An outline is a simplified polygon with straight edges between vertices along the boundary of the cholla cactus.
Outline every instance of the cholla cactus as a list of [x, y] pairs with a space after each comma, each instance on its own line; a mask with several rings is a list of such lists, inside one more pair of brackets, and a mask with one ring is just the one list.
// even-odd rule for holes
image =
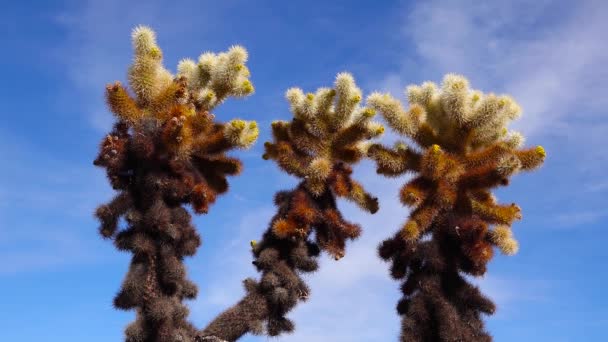
[[[367, 100], [369, 106], [381, 112], [388, 123], [396, 132], [414, 141], [421, 148], [420, 152], [400, 142], [393, 149], [375, 143], [368, 150], [369, 156], [377, 162], [378, 173], [393, 177], [408, 172], [415, 172], [415, 177], [402, 187], [400, 194], [401, 203], [414, 209], [408, 220], [394, 237], [383, 242], [379, 248], [380, 257], [392, 261], [391, 274], [396, 279], [406, 278], [402, 287], [403, 297], [397, 307], [398, 313], [403, 315], [401, 341], [488, 341], [492, 339], [484, 330], [480, 313], [492, 314], [496, 307], [462, 276], [460, 272], [479, 276], [485, 273], [487, 263], [493, 255], [493, 245], [508, 255], [516, 253], [518, 246], [511, 232], [510, 225], [521, 217], [520, 209], [516, 204], [500, 205], [491, 192], [491, 188], [507, 185], [511, 176], [519, 172], [537, 169], [545, 160], [545, 150], [540, 146], [521, 150], [523, 136], [516, 132], [508, 132], [506, 125], [519, 116], [520, 108], [512, 98], [470, 90], [468, 81], [460, 75], [447, 74], [440, 89], [433, 83], [427, 82], [419, 86], [409, 86], [406, 91], [410, 106], [406, 111], [398, 101], [387, 94], [372, 93]], [[427, 233], [431, 239], [421, 239]]]
[[[190, 203], [196, 213], [205, 213], [218, 195], [228, 190], [227, 176], [239, 174], [241, 167], [240, 160], [225, 155], [229, 149], [249, 147], [256, 139], [258, 134], [256, 123], [234, 120], [227, 124], [215, 122], [215, 116], [209, 112], [229, 96], [242, 97], [253, 91], [245, 65], [248, 53], [241, 47], [232, 47], [228, 52], [217, 55], [203, 54], [198, 64], [188, 60], [180, 62], [178, 75], [174, 77], [162, 65], [162, 53], [155, 40], [155, 34], [151, 29], [139, 26], [132, 32], [135, 60], [129, 71], [129, 83], [133, 96], [118, 82], [107, 87], [106, 94], [108, 105], [118, 120], [112, 131], [101, 143], [101, 150], [94, 164], [105, 168], [113, 188], [120, 192], [113, 200], [97, 209], [96, 215], [101, 221], [100, 233], [105, 238], [112, 239], [119, 250], [127, 250], [133, 253], [131, 264], [121, 289], [114, 299], [115, 307], [122, 310], [137, 309], [136, 321], [127, 326], [126, 341], [193, 341], [196, 330], [187, 320], [188, 311], [181, 300], [195, 298], [198, 288], [187, 279], [183, 257], [194, 255], [200, 243], [200, 238], [191, 223], [190, 213], [182, 206]], [[120, 218], [126, 219], [127, 227], [119, 231], [117, 226]]]
[[[308, 287], [300, 276], [300, 272], [314, 272], [318, 266], [316, 258], [323, 249], [337, 260], [344, 256], [346, 240], [358, 238], [361, 229], [358, 225], [345, 221], [336, 206], [336, 197], [344, 197], [351, 200], [368, 212], [375, 213], [378, 209], [377, 199], [365, 192], [361, 185], [351, 178], [351, 165], [365, 156], [367, 140], [377, 136], [384, 132], [381, 124], [370, 122], [375, 112], [370, 108], [360, 107], [361, 93], [350, 74], [342, 73], [337, 76], [334, 89], [322, 88], [314, 94], [306, 94], [296, 88], [289, 89], [286, 94], [294, 117], [290, 122], [277, 121], [272, 124], [274, 143], [266, 142], [264, 159], [273, 159], [285, 171], [303, 180], [294, 190], [278, 192], [274, 199], [279, 211], [273, 218], [261, 241], [252, 241], [253, 263], [262, 274], [260, 282], [250, 278], [244, 281], [246, 295], [241, 301], [221, 314], [199, 334], [200, 338], [214, 336], [233, 342], [248, 332], [256, 334], [266, 333], [271, 336], [293, 331], [295, 324], [284, 316], [301, 300], [306, 300], [310, 292]], [[314, 229], [315, 241], [308, 239]]]

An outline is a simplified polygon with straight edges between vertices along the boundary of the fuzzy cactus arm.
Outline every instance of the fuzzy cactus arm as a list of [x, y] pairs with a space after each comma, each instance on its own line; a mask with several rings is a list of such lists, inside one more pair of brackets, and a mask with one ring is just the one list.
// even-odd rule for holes
[[[113, 302], [116, 309], [136, 311], [136, 319], [125, 328], [125, 340], [130, 341], [193, 341], [197, 330], [187, 319], [188, 309], [182, 301], [196, 298], [198, 287], [188, 279], [183, 259], [196, 253], [201, 241], [185, 206], [190, 205], [196, 213], [206, 213], [219, 195], [229, 190], [227, 177], [239, 174], [242, 162], [225, 154], [230, 150], [250, 147], [258, 137], [257, 123], [237, 119], [227, 123], [217, 122], [210, 110], [229, 97], [241, 97], [251, 93], [253, 88], [246, 78], [248, 74], [245, 66], [246, 52], [241, 48], [232, 48], [220, 58], [202, 66], [191, 60], [183, 60], [178, 67], [178, 74], [175, 78], [162, 64], [162, 52], [156, 41], [156, 35], [149, 27], [139, 26], [133, 30], [132, 39], [135, 59], [128, 72], [129, 89], [117, 82], [106, 87], [106, 102], [116, 119], [115, 128], [102, 140], [95, 165], [104, 168], [111, 185], [118, 193], [112, 201], [99, 207], [95, 213], [101, 224], [99, 231], [103, 238], [111, 239], [118, 250], [132, 252], [131, 265]], [[119, 230], [118, 223], [122, 217], [127, 225]]]
[[415, 172], [415, 177], [401, 188], [400, 197], [402, 203], [413, 209], [405, 223], [393, 236], [382, 243], [378, 250], [381, 258], [389, 262], [391, 275], [396, 279], [402, 279], [402, 297], [396, 308], [402, 318], [400, 341], [491, 341], [491, 337], [484, 329], [481, 313], [492, 314], [495, 310], [494, 304], [464, 278], [462, 274], [483, 275], [496, 247], [506, 255], [516, 254], [519, 244], [513, 237], [510, 227], [515, 220], [521, 219], [521, 209], [515, 204], [499, 205], [491, 191], [495, 187], [508, 185], [512, 175], [539, 168], [546, 156], [543, 147], [520, 149], [524, 141], [520, 133], [508, 131], [506, 125], [520, 115], [521, 109], [512, 97], [471, 90], [467, 79], [459, 75], [447, 74], [440, 87], [431, 82], [407, 87], [408, 110], [390, 96], [378, 94], [367, 99], [371, 107], [379, 110], [395, 132], [413, 141], [422, 151], [417, 157], [405, 158], [394, 150], [378, 145], [369, 147], [367, 155], [378, 164], [378, 173], [393, 177], [407, 170]]
[[380, 144], [374, 144], [369, 147], [367, 151], [367, 154], [369, 158], [376, 162], [378, 173], [388, 176], [397, 176], [409, 171], [414, 172], [419, 171], [421, 158], [420, 154], [410, 149], [403, 143], [398, 143], [394, 149], [389, 148]]
[[352, 178], [352, 165], [365, 157], [367, 141], [383, 132], [379, 124], [371, 124], [369, 119], [373, 116], [368, 108], [359, 108], [358, 103], [361, 99], [360, 91], [349, 74], [341, 73], [337, 77], [333, 88], [321, 88], [315, 93], [304, 94], [300, 88], [290, 88], [285, 94], [293, 115], [292, 121], [276, 121], [272, 123], [273, 142], [265, 142], [264, 159], [275, 161], [281, 170], [300, 179], [299, 185], [291, 191], [280, 191], [274, 198], [279, 211], [272, 219], [261, 240], [251, 243], [255, 267], [261, 273], [259, 280], [245, 279], [246, 294], [240, 301], [220, 314], [198, 333], [198, 338], [213, 337], [233, 342], [248, 333], [275, 336], [295, 330], [295, 324], [285, 316], [299, 303], [308, 299], [310, 291], [301, 274], [317, 271], [318, 266], [317, 257], [323, 251], [337, 260], [345, 256], [347, 241], [356, 239], [361, 234], [361, 227], [344, 219], [336, 204], [336, 199], [342, 197], [353, 202], [366, 212], [375, 213], [378, 209], [378, 200], [365, 190], [362, 185]]

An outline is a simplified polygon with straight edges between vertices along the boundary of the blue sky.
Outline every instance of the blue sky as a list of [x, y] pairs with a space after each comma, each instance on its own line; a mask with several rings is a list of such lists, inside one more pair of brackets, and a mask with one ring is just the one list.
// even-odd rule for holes
[[[514, 225], [514, 232], [520, 243], [520, 253], [512, 258], [497, 254], [484, 278], [475, 281], [498, 303], [498, 313], [485, 321], [496, 341], [604, 341], [608, 335], [607, 249], [608, 181], [604, 176], [608, 163], [608, 124], [606, 88], [608, 53], [606, 42], [608, 3], [601, 1], [439, 1], [305, 1], [156, 1], [75, 1], [4, 2], [0, 5], [1, 69], [5, 81], [0, 94], [0, 158], [0, 341], [119, 341], [133, 313], [112, 310], [111, 302], [128, 267], [129, 255], [117, 252], [110, 243], [99, 238], [92, 210], [113, 196], [102, 171], [92, 165], [100, 139], [111, 125], [112, 117], [103, 104], [104, 84], [124, 78], [131, 60], [130, 29], [141, 23], [156, 29], [167, 67], [173, 70], [182, 57], [196, 58], [203, 51], [223, 51], [235, 43], [245, 46], [250, 54], [249, 66], [257, 93], [245, 100], [231, 100], [216, 111], [219, 118], [257, 120], [262, 127], [260, 139], [251, 151], [234, 153], [244, 161], [245, 171], [231, 181], [231, 191], [219, 199], [208, 215], [194, 218], [204, 242], [197, 255], [187, 261], [191, 278], [200, 286], [199, 298], [190, 303], [192, 320], [199, 328], [242, 295], [241, 279], [257, 274], [251, 268], [248, 241], [260, 237], [273, 213], [272, 198], [274, 192], [294, 186], [295, 180], [280, 173], [275, 164], [261, 159], [263, 141], [269, 140], [269, 121], [290, 118], [283, 92], [294, 85], [309, 91], [331, 84], [338, 71], [351, 71], [366, 96], [373, 90], [386, 90], [403, 99], [402, 89], [409, 84], [430, 80], [438, 82], [447, 71], [465, 74], [477, 90], [511, 93], [524, 109], [523, 116], [512, 126], [526, 133], [528, 146], [542, 144], [549, 153], [545, 165], [537, 172], [515, 176], [510, 187], [496, 192], [500, 201], [519, 203], [525, 218]], [[309, 277], [313, 296], [291, 313], [297, 332], [274, 341], [397, 341], [399, 320], [394, 308], [399, 296], [398, 283], [390, 279], [387, 266], [376, 257], [375, 246], [399, 227], [409, 212], [397, 202], [398, 186], [407, 179], [388, 180], [376, 176], [371, 163], [364, 162], [355, 169], [357, 178], [380, 197], [381, 209], [376, 215], [365, 214], [346, 202], [339, 204], [350, 219], [363, 225], [363, 237], [350, 245], [346, 257], [338, 262], [323, 257], [320, 271]], [[243, 341], [265, 341], [266, 337], [246, 337]]]

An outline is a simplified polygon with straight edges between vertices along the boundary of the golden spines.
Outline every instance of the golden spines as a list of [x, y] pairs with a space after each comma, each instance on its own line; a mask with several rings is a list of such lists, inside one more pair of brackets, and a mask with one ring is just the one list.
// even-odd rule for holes
[[422, 156], [421, 161], [421, 167], [420, 171], [422, 175], [430, 179], [435, 180], [439, 179], [442, 175], [440, 172], [447, 157], [445, 153], [438, 144], [434, 144], [427, 149], [426, 153]]
[[425, 122], [420, 125], [416, 132], [412, 137], [415, 142], [422, 148], [427, 148], [435, 144], [441, 144], [440, 140], [435, 129]]
[[473, 168], [479, 166], [498, 161], [501, 158], [512, 153], [512, 149], [504, 142], [498, 142], [486, 148], [473, 152], [467, 153], [464, 162], [465, 167], [469, 168]]
[[336, 89], [322, 87], [317, 90], [314, 96], [314, 102], [313, 107], [315, 110], [314, 115], [319, 117], [323, 115], [332, 111], [332, 108], [336, 94]]
[[427, 230], [439, 213], [439, 209], [435, 207], [431, 206], [425, 206], [417, 209], [412, 213], [410, 219], [405, 223], [400, 232], [401, 237], [408, 241], [413, 241], [417, 239]]
[[381, 113], [391, 128], [392, 128], [399, 133], [410, 137], [414, 136], [418, 128], [414, 124], [415, 122], [409, 117], [413, 116], [420, 115], [420, 109], [418, 106], [414, 111], [406, 112], [402, 107], [401, 102], [395, 99], [389, 94], [383, 94], [376, 92], [368, 95], [367, 102], [370, 107]]
[[172, 76], [162, 65], [162, 52], [156, 42], [156, 37], [154, 33], [150, 28], [143, 26], [137, 26], [132, 33], [132, 41], [135, 54], [134, 61], [128, 72], [130, 86], [137, 96], [138, 100], [141, 104], [147, 104], [160, 92], [172, 82]]
[[186, 78], [188, 90], [192, 93], [198, 106], [205, 110], [211, 110], [221, 103], [229, 96], [238, 97], [243, 97], [252, 94], [255, 90], [253, 84], [249, 79], [250, 75], [250, 71], [245, 64], [248, 57], [247, 52], [242, 46], [232, 46], [228, 51], [217, 54], [209, 52], [202, 53], [199, 57], [198, 62], [188, 59], [184, 59], [179, 62], [178, 69], [178, 76]]
[[[377, 172], [389, 176], [397, 175], [407, 170], [417, 171], [419, 176], [403, 187], [400, 192], [400, 200], [405, 205], [415, 210], [400, 231], [400, 236], [409, 241], [418, 240], [433, 223], [438, 212], [451, 212], [466, 216], [475, 215], [485, 224], [509, 225], [515, 220], [521, 219], [521, 209], [516, 205], [499, 205], [489, 189], [501, 185], [507, 185], [510, 177], [520, 171], [535, 169], [541, 165], [546, 157], [544, 149], [540, 147], [518, 150], [524, 143], [524, 138], [520, 133], [507, 130], [507, 125], [520, 116], [521, 109], [514, 99], [506, 95], [484, 94], [479, 91], [470, 89], [468, 80], [461, 75], [449, 74], [444, 77], [440, 91], [433, 82], [408, 86], [406, 92], [410, 107], [405, 109], [401, 103], [387, 94], [374, 93], [368, 97], [368, 105], [381, 113], [391, 128], [401, 135], [410, 137], [423, 151], [419, 154], [410, 149], [400, 149], [412, 153], [406, 156], [397, 149], [390, 149], [378, 144], [367, 145], [362, 148], [377, 165]], [[499, 227], [487, 236], [506, 254], [514, 254], [517, 250], [517, 243], [512, 237], [510, 231]], [[484, 261], [492, 255], [488, 253], [489, 241], [484, 239], [483, 243], [468, 246], [472, 255], [479, 255]]]
[[274, 235], [281, 239], [288, 238], [302, 238], [307, 236], [312, 227], [311, 225], [318, 220], [319, 212], [310, 202], [308, 195], [304, 191], [297, 190], [289, 200], [290, 201], [288, 211], [281, 217], [280, 217], [274, 221], [271, 228]]
[[285, 96], [290, 106], [290, 111], [293, 113], [294, 117], [305, 120], [306, 119], [312, 119], [313, 113], [309, 112], [310, 107], [305, 106], [306, 98], [301, 88], [292, 87], [286, 91]]
[[437, 88], [434, 82], [426, 82], [419, 86], [415, 85], [411, 85], [407, 86], [405, 91], [408, 101], [412, 105], [417, 104], [424, 107], [428, 107], [433, 99], [437, 92]]
[[522, 147], [525, 141], [525, 137], [519, 132], [513, 131], [509, 132], [507, 132], [507, 134], [503, 140], [506, 146], [511, 149], [518, 149]]
[[187, 95], [185, 82], [180, 81], [172, 82], [166, 87], [159, 92], [156, 96], [151, 99], [149, 107], [156, 117], [160, 119], [169, 108], [178, 104], [185, 103], [185, 99]]
[[266, 151], [262, 158], [276, 160], [280, 167], [291, 174], [304, 178], [305, 185], [312, 194], [319, 195], [327, 189], [328, 183], [338, 184], [333, 190], [348, 189], [340, 196], [350, 196], [354, 201], [370, 208], [371, 199], [358, 192], [357, 186], [351, 194], [350, 176], [344, 167], [356, 162], [366, 155], [368, 144], [362, 143], [384, 133], [384, 126], [369, 120], [376, 114], [372, 108], [357, 106], [361, 99], [361, 91], [357, 88], [351, 75], [346, 73], [337, 74], [334, 88], [320, 88], [314, 93], [305, 93], [302, 89], [294, 87], [287, 90], [285, 95], [294, 118], [290, 121], [276, 121], [271, 124], [274, 142], [265, 144]]
[[512, 255], [516, 254], [519, 248], [517, 241], [514, 239], [511, 228], [506, 225], [497, 225], [493, 230], [489, 232], [489, 237], [493, 244], [494, 244], [500, 249], [503, 254], [508, 255]]
[[197, 65], [195, 61], [189, 58], [184, 58], [178, 62], [177, 71], [177, 76], [182, 77], [187, 80], [187, 84], [189, 89], [195, 89], [198, 85], [198, 80], [195, 75], [197, 71]]
[[377, 198], [368, 193], [364, 189], [358, 182], [352, 181], [352, 186], [351, 191], [347, 198], [350, 199], [361, 208], [371, 213], [377, 212], [379, 208]]
[[409, 241], [413, 241], [417, 240], [420, 236], [421, 234], [421, 230], [418, 226], [417, 222], [413, 220], [408, 220], [404, 225], [400, 231], [400, 235], [404, 240]]
[[378, 173], [384, 174], [388, 176], [396, 176], [408, 171], [418, 171], [420, 167], [420, 160], [421, 156], [416, 152], [409, 149], [403, 144], [397, 146], [393, 149], [388, 148], [380, 144], [372, 144], [367, 150], [367, 156], [378, 164]]
[[471, 199], [471, 203], [472, 213], [477, 215], [484, 220], [489, 223], [510, 225], [514, 221], [522, 218], [520, 207], [515, 204], [505, 205], [497, 205], [487, 204]]
[[272, 230], [275, 235], [280, 238], [285, 238], [298, 235], [298, 227], [297, 223], [292, 220], [288, 219], [277, 219], [272, 226]]
[[196, 93], [194, 98], [197, 105], [201, 108], [205, 110], [209, 110], [217, 105], [218, 99], [214, 91], [208, 88], [204, 88]]
[[135, 101], [128, 93], [126, 89], [122, 86], [120, 82], [116, 82], [112, 85], [108, 85], [106, 88], [106, 100], [110, 109], [115, 115], [121, 119], [131, 123], [132, 124], [140, 120], [144, 114], [139, 108]]
[[307, 177], [312, 180], [319, 181], [325, 181], [330, 174], [332, 170], [332, 166], [329, 160], [325, 158], [321, 157], [317, 157], [311, 161], [307, 168]]
[[236, 119], [231, 121], [225, 126], [224, 131], [225, 136], [228, 141], [234, 146], [240, 148], [248, 148], [256, 141], [259, 134], [259, 130], [256, 122], [254, 121], [247, 122], [239, 119]]
[[265, 155], [269, 158], [275, 159], [281, 168], [288, 173], [302, 178], [306, 177], [306, 165], [310, 162], [309, 158], [303, 158], [295, 152], [290, 144], [286, 142], [279, 142], [276, 144], [265, 144], [266, 151]]
[[472, 111], [470, 119], [468, 122], [468, 126], [474, 128], [480, 127], [484, 125], [498, 112], [499, 108], [499, 97], [492, 93], [490, 93], [481, 96]]
[[500, 158], [496, 166], [496, 170], [497, 174], [503, 177], [507, 178], [519, 171], [521, 168], [522, 164], [518, 158], [512, 155], [505, 156]]
[[145, 54], [150, 50], [157, 47], [156, 40], [156, 35], [154, 31], [150, 28], [143, 25], [139, 25], [133, 29], [131, 34], [132, 40], [132, 44], [134, 49], [137, 54]]
[[[306, 122], [299, 120], [294, 120], [290, 123], [287, 123], [284, 140], [290, 139], [294, 146], [297, 150], [313, 154], [326, 155], [328, 154], [327, 149], [323, 141], [309, 131], [306, 127]], [[276, 135], [275, 135], [275, 139], [280, 140]]]
[[234, 95], [237, 97], [243, 97], [251, 94], [254, 93], [255, 89], [253, 85], [250, 80], [246, 79], [236, 85], [234, 91]]
[[426, 179], [422, 177], [417, 177], [412, 180], [404, 185], [401, 189], [399, 195], [401, 203], [405, 205], [410, 207], [415, 208], [425, 201], [431, 189], [431, 183]]
[[546, 156], [546, 152], [542, 146], [536, 146], [536, 147], [523, 150], [519, 150], [514, 152], [517, 157], [520, 161], [522, 170], [533, 170], [541, 166], [544, 161]]
[[330, 128], [336, 130], [344, 126], [361, 100], [361, 91], [355, 84], [353, 76], [349, 73], [344, 72], [337, 75], [334, 86], [336, 97], [335, 111], [332, 115], [328, 116], [329, 121], [328, 123]]
[[143, 104], [148, 103], [154, 95], [157, 82], [157, 72], [158, 64], [154, 59], [148, 58], [140, 58], [135, 60], [134, 64], [129, 68], [129, 82], [132, 89], [133, 89], [139, 100]]
[[329, 160], [323, 157], [317, 157], [312, 160], [308, 165], [304, 171], [306, 175], [305, 177], [307, 181], [306, 184], [311, 193], [317, 196], [321, 195], [326, 189], [326, 181], [330, 174], [332, 170], [332, 165]]
[[362, 140], [367, 140], [379, 137], [384, 133], [384, 126], [381, 124], [376, 122], [360, 121], [358, 123], [350, 125], [335, 133], [335, 136], [332, 143], [334, 149], [339, 149], [345, 146], [349, 146]]
[[469, 96], [469, 83], [467, 79], [461, 75], [451, 74], [445, 75], [442, 83], [441, 100], [440, 99], [444, 111], [450, 118], [453, 123], [461, 127], [467, 121], [470, 114]]
[[195, 82], [197, 88], [201, 88], [208, 87], [210, 82], [211, 82], [213, 71], [217, 67], [218, 61], [217, 54], [209, 52], [205, 52], [199, 55], [196, 71], [195, 77], [196, 83]]
[[282, 120], [276, 120], [271, 123], [271, 125], [272, 135], [277, 142], [280, 141], [289, 141], [290, 139], [289, 134], [290, 122]]

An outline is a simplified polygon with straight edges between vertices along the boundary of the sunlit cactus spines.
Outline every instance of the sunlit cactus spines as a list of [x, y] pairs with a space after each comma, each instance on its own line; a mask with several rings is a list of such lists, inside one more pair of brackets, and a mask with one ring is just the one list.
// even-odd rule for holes
[[384, 126], [371, 120], [376, 113], [372, 108], [360, 106], [362, 96], [351, 75], [347, 73], [339, 73], [336, 78], [334, 88], [319, 88], [315, 94], [311, 93], [305, 94], [300, 88], [291, 88], [285, 93], [294, 117], [291, 121], [276, 121], [272, 123], [273, 142], [266, 142], [264, 159], [274, 159], [282, 170], [302, 179], [306, 188], [314, 195], [320, 195], [329, 187], [335, 195], [349, 199], [365, 210], [374, 213], [378, 208], [377, 200], [365, 192], [361, 186], [350, 177], [350, 166], [365, 157], [367, 140], [380, 136], [384, 131]]
[[493, 255], [494, 246], [507, 255], [514, 255], [519, 248], [510, 228], [513, 222], [522, 218], [521, 209], [515, 203], [499, 204], [491, 191], [496, 187], [508, 185], [511, 176], [523, 171], [531, 171], [541, 166], [546, 156], [545, 151], [541, 146], [522, 148], [524, 141], [522, 134], [507, 130], [509, 122], [519, 117], [521, 109], [511, 97], [471, 90], [467, 79], [459, 75], [447, 74], [440, 86], [430, 82], [407, 87], [408, 109], [388, 94], [373, 93], [367, 99], [368, 106], [380, 112], [392, 130], [415, 143], [412, 147], [401, 141], [393, 147], [373, 143], [367, 150], [368, 156], [376, 161], [378, 174], [394, 177], [410, 172], [414, 177], [400, 189], [400, 201], [413, 210], [409, 217], [393, 238], [384, 241], [379, 248], [380, 257], [391, 262], [391, 275], [397, 279], [404, 279], [402, 287], [403, 297], [397, 306], [398, 314], [403, 315], [401, 341], [489, 341], [492, 337], [485, 331], [480, 313], [491, 314], [495, 311], [494, 304], [463, 278], [462, 273], [480, 276], [486, 272], [486, 265]]
[[[149, 28], [141, 26], [133, 30], [132, 38], [135, 57], [128, 73], [129, 89], [117, 82], [106, 87], [106, 97], [109, 109], [117, 116], [114, 128], [102, 141], [99, 154], [94, 164], [104, 168], [113, 188], [119, 192], [113, 200], [97, 209], [96, 215], [101, 222], [100, 233], [105, 238], [112, 239], [117, 249], [133, 253], [130, 268], [114, 301], [115, 308], [126, 310], [135, 309], [137, 313], [136, 320], [126, 328], [126, 340], [134, 342], [163, 341], [193, 341], [197, 330], [187, 321], [188, 311], [182, 300], [196, 298], [197, 287], [187, 279], [183, 258], [194, 255], [201, 242], [200, 237], [191, 223], [191, 216], [183, 206], [190, 205], [196, 213], [206, 213], [219, 195], [228, 191], [227, 176], [237, 175], [241, 170], [241, 161], [226, 154], [230, 149], [251, 147], [258, 135], [257, 123], [237, 119], [227, 123], [218, 122], [210, 111], [229, 97], [241, 97], [253, 93], [253, 87], [248, 79], [249, 73], [245, 65], [248, 53], [241, 47], [233, 47], [227, 52], [216, 55], [204, 54], [198, 64], [187, 60], [180, 63], [178, 75], [174, 76], [162, 66], [162, 50], [157, 46], [155, 33]], [[126, 221], [126, 227], [118, 227], [121, 217]]]
[[382, 125], [369, 121], [374, 115], [373, 109], [360, 106], [361, 94], [350, 74], [342, 73], [337, 76], [334, 88], [321, 88], [315, 93], [304, 94], [301, 89], [291, 88], [285, 93], [294, 117], [291, 121], [277, 121], [272, 123], [273, 141], [265, 144], [264, 159], [272, 159], [286, 172], [299, 178], [301, 183], [292, 191], [279, 191], [274, 198], [279, 211], [272, 219], [261, 240], [250, 242], [254, 259], [253, 263], [261, 275], [259, 280], [249, 278], [244, 281], [246, 294], [242, 300], [222, 313], [199, 333], [199, 339], [216, 337], [233, 342], [247, 333], [275, 336], [295, 330], [294, 322], [284, 316], [300, 301], [306, 300], [311, 292], [301, 277], [301, 273], [314, 272], [318, 267], [317, 257], [323, 250], [337, 260], [345, 256], [346, 241], [355, 239], [361, 234], [361, 226], [345, 220], [336, 205], [336, 197], [343, 197], [352, 201], [365, 211], [375, 213], [378, 209], [378, 200], [365, 191], [359, 183], [352, 179], [352, 165], [365, 157], [369, 140], [383, 133]]

